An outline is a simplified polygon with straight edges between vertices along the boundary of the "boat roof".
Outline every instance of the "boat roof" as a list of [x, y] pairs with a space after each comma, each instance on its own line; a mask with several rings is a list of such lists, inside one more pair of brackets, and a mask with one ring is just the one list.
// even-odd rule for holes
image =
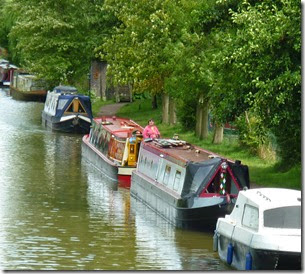
[[239, 194], [238, 200], [249, 200], [258, 207], [264, 210], [277, 207], [301, 205], [301, 191], [297, 190], [281, 188], [255, 188], [257, 189], [252, 189], [240, 191]]
[[163, 157], [167, 158], [168, 157], [172, 157], [181, 161], [188, 162], [190, 161], [195, 162], [200, 162], [209, 160], [215, 158], [224, 158], [219, 155], [204, 149], [181, 140], [167, 139], [157, 139], [159, 140], [154, 140], [150, 142], [144, 142], [142, 147], [156, 154], [163, 154]]
[[77, 93], [77, 91], [76, 87], [71, 86], [67, 86], [62, 85], [54, 87], [53, 91], [57, 92], [58, 93]]
[[0, 59], [0, 64], [5, 64], [9, 63], [9, 61], [5, 59]]
[[17, 69], [18, 67], [14, 65], [7, 63], [1, 63], [0, 61], [0, 67], [3, 68], [7, 69], [5, 68], [9, 69], [14, 68], [12, 69]]
[[100, 117], [94, 118], [95, 124], [102, 124], [105, 129], [112, 134], [119, 138], [126, 138], [130, 137], [131, 133], [138, 130], [142, 133], [144, 129], [134, 121], [127, 118], [122, 118], [114, 116], [104, 116]]

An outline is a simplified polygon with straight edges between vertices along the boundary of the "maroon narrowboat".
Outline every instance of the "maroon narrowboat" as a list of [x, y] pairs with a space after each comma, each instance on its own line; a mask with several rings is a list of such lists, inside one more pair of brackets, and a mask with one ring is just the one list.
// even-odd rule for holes
[[1, 59], [0, 62], [0, 85], [3, 86], [8, 86], [9, 88], [10, 83], [13, 78], [13, 74], [16, 69], [19, 69], [14, 65], [10, 64], [7, 60]]
[[132, 171], [135, 170], [137, 163], [139, 150], [142, 137], [143, 128], [132, 120], [113, 116], [103, 116], [98, 118], [94, 118], [91, 126], [90, 133], [84, 136], [82, 140], [82, 153], [84, 158], [109, 178], [118, 182], [120, 187], [130, 187], [130, 180]]

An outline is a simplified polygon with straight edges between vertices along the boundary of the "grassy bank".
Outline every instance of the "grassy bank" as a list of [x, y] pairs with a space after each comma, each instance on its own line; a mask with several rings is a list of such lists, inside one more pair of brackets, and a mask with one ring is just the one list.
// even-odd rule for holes
[[132, 119], [144, 127], [146, 126], [147, 122], [150, 118], [154, 119], [161, 133], [162, 137], [172, 137], [174, 133], [179, 134], [179, 138], [201, 147], [219, 154], [229, 159], [233, 160], [237, 159], [241, 160], [243, 164], [247, 164], [249, 168], [251, 182], [259, 186], [268, 187], [281, 187], [297, 189], [301, 189], [301, 166], [293, 168], [286, 172], [281, 172], [275, 168], [275, 162], [260, 159], [259, 157], [252, 154], [238, 143], [236, 136], [229, 135], [225, 135], [224, 142], [219, 145], [212, 144], [212, 136], [211, 134], [207, 140], [200, 140], [195, 136], [193, 132], [187, 132], [178, 126], [169, 126], [161, 124], [161, 109], [152, 110], [150, 100], [141, 100], [128, 104], [121, 108], [117, 115], [118, 116]]

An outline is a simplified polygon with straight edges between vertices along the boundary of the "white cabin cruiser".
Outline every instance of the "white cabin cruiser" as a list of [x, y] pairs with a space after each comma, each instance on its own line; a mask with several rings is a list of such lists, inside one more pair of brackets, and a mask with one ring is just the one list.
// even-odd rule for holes
[[224, 217], [218, 219], [214, 236], [214, 251], [218, 251], [220, 259], [239, 270], [263, 270], [286, 269], [290, 270], [301, 269], [301, 191], [289, 189], [277, 188], [259, 188], [255, 189], [240, 191], [232, 213]]

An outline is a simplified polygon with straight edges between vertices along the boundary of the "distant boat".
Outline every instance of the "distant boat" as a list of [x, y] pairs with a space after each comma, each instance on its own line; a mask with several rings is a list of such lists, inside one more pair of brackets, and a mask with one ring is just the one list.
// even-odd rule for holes
[[10, 64], [9, 61], [8, 61], [4, 59], [0, 59], [0, 86], [9, 86], [12, 78], [13, 78], [13, 75], [14, 71], [18, 69], [17, 66]]
[[302, 225], [301, 214], [301, 191], [277, 188], [263, 188], [240, 191], [232, 213], [224, 218], [219, 218], [217, 224], [214, 237], [214, 250], [217, 251], [221, 259], [238, 270], [301, 270], [301, 250], [302, 244], [301, 229]]
[[44, 102], [46, 98], [47, 91], [46, 84], [43, 80], [39, 79], [34, 75], [24, 72], [18, 70], [14, 70], [13, 73], [13, 79], [11, 79], [10, 84], [10, 93], [14, 99], [28, 101], [39, 101]]
[[230, 213], [233, 208], [236, 198], [240, 190], [249, 185], [249, 180], [248, 167], [240, 163], [240, 161], [233, 162], [225, 159], [213, 153], [175, 138], [176, 139], [165, 139], [153, 140], [150, 142], [142, 142], [140, 150], [137, 169], [132, 173], [131, 188], [131, 195], [142, 202], [155, 211], [175, 226], [182, 228], [206, 229], [214, 227], [218, 218], [226, 214]]
[[93, 119], [92, 127], [89, 134], [83, 137], [82, 150], [83, 156], [100, 171], [111, 179], [118, 182], [120, 186], [126, 187], [130, 187], [130, 179], [132, 171], [135, 170], [137, 163], [139, 150], [142, 137], [143, 128], [132, 120], [113, 116], [103, 116]]
[[80, 133], [84, 134], [89, 133], [90, 128], [92, 119], [93, 118], [91, 106], [91, 101], [89, 97], [84, 95], [78, 94], [76, 87], [66, 86], [58, 86], [53, 89], [55, 90], [47, 92], [47, 96], [43, 111], [42, 112], [42, 123], [47, 127], [53, 130], [71, 133]]

